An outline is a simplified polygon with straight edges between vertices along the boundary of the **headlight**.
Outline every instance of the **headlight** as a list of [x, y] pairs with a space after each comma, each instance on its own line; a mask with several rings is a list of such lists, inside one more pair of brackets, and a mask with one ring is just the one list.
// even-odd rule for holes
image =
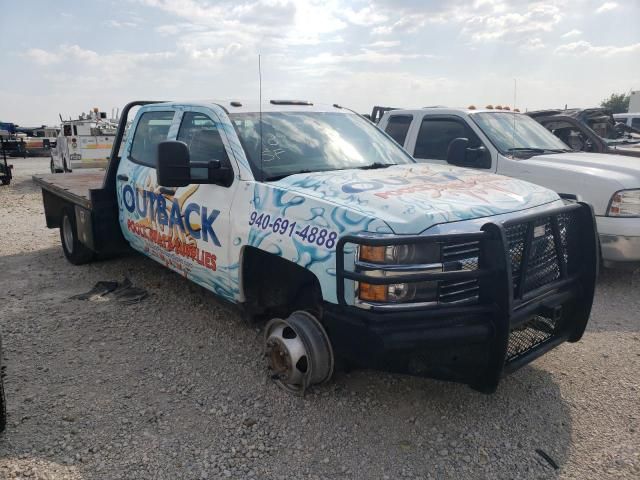
[[399, 265], [422, 264], [432, 264], [440, 261], [440, 245], [437, 243], [427, 243], [425, 244], [404, 244], [389, 246], [370, 246], [362, 245], [359, 249], [359, 260], [363, 262], [368, 262], [378, 264], [394, 264]]
[[422, 282], [400, 283], [385, 285], [375, 285], [363, 282], [359, 282], [358, 293], [360, 300], [370, 302], [399, 304], [406, 303], [415, 303], [432, 302], [437, 300], [438, 282], [434, 281], [424, 281]]
[[622, 190], [617, 192], [612, 196], [607, 213], [608, 216], [625, 217], [640, 217], [640, 189], [631, 189], [629, 190]]
[[[360, 245], [357, 265], [368, 274], [374, 277], [392, 277], [396, 275], [405, 275], [410, 272], [415, 273], [422, 273], [430, 271], [442, 271], [440, 244], [434, 242], [419, 244], [402, 244], [390, 246], [372, 246]], [[360, 300], [379, 303], [407, 303], [430, 302], [437, 300], [437, 281], [421, 281], [420, 282], [394, 283], [382, 285], [360, 282], [357, 293]]]

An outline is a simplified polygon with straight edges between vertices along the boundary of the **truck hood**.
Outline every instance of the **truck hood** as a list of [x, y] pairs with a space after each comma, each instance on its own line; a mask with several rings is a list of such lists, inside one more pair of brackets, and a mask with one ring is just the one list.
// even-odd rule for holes
[[598, 188], [603, 187], [605, 183], [609, 182], [616, 191], [625, 188], [640, 188], [640, 159], [623, 155], [576, 152], [564, 153], [534, 156], [526, 160], [519, 160], [528, 165], [536, 165], [554, 169], [559, 171], [575, 173], [585, 178], [589, 178], [591, 182], [598, 182]]
[[357, 213], [382, 220], [397, 234], [417, 234], [437, 224], [488, 217], [527, 209], [559, 200], [557, 194], [546, 188], [513, 178], [445, 165], [423, 164], [410, 164], [372, 170], [343, 170], [292, 175], [276, 182], [277, 186], [304, 196], [310, 196]]
[[636, 143], [621, 143], [610, 145], [609, 144], [609, 148], [622, 155], [627, 155], [631, 156], [640, 157], [640, 142]]

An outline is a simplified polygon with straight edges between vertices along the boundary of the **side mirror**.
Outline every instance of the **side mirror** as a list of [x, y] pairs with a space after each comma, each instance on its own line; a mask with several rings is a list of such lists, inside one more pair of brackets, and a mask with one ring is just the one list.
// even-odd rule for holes
[[190, 155], [189, 148], [186, 143], [179, 141], [165, 141], [158, 144], [157, 183], [162, 186], [171, 187], [182, 187], [191, 184], [219, 184], [228, 188], [233, 182], [233, 169], [229, 166], [223, 166], [221, 161], [216, 159], [194, 162], [190, 161]]
[[491, 159], [490, 152], [482, 145], [476, 148], [469, 148], [469, 140], [466, 138], [456, 138], [448, 145], [447, 156], [447, 162], [450, 164], [463, 167], [478, 168], [482, 168], [486, 169], [491, 167]]
[[191, 184], [191, 170], [189, 149], [186, 143], [178, 141], [163, 141], [158, 144], [158, 155], [156, 171], [157, 173], [157, 183], [162, 186], [173, 187], [182, 187]]

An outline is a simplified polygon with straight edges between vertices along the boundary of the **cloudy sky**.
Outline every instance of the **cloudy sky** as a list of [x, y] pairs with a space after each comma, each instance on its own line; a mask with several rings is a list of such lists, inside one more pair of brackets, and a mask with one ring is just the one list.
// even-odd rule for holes
[[612, 93], [640, 89], [640, 0], [566, 0], [533, 2], [521, 0], [436, 1], [432, 0], [207, 0], [94, 0], [0, 1], [0, 29], [3, 38], [0, 53], [0, 119], [25, 125], [54, 124], [59, 114], [74, 116], [95, 106], [108, 111], [133, 99], [258, 99], [258, 53], [262, 56], [264, 98], [299, 98], [328, 103], [340, 103], [368, 113], [374, 104], [398, 106], [513, 104], [514, 82], [517, 78], [517, 105], [522, 108], [593, 106]]

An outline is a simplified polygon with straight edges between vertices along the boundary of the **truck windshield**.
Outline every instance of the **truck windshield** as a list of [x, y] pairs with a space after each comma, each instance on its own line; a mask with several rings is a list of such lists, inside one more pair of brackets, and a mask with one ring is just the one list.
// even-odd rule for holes
[[572, 151], [569, 147], [544, 127], [528, 116], [516, 113], [498, 112], [483, 112], [470, 115], [471, 117], [493, 144], [504, 154], [511, 154], [515, 156], [522, 154], [528, 156], [540, 154], [565, 152]]
[[[384, 168], [391, 165], [413, 163], [415, 162], [405, 151], [369, 122], [354, 114], [334, 112], [270, 112], [262, 114], [262, 128], [260, 128], [260, 113], [236, 113], [230, 115], [252, 168], [255, 178], [263, 180], [276, 180], [292, 174], [358, 168]], [[262, 158], [260, 153], [262, 143]], [[262, 142], [260, 138], [262, 129]]]

